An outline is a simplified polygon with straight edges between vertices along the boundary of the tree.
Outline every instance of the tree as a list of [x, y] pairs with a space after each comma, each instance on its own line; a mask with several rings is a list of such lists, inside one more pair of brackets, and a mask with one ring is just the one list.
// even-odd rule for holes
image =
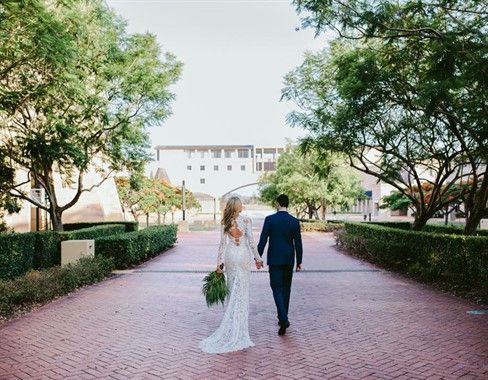
[[[35, 1], [56, 24], [61, 24], [66, 32], [62, 37], [67, 46], [66, 53], [60, 60], [65, 62], [53, 71], [51, 65], [27, 55], [26, 60], [30, 77], [45, 79], [48, 84], [43, 90], [2, 111], [0, 121], [1, 151], [9, 158], [11, 167], [25, 169], [28, 174], [27, 182], [45, 189], [50, 204], [42, 205], [21, 190], [23, 183], [3, 184], [3, 189], [13, 197], [24, 199], [49, 212], [55, 230], [62, 230], [62, 214], [79, 200], [82, 193], [91, 190], [119, 171], [140, 172], [147, 158], [148, 135], [144, 127], [161, 123], [170, 113], [170, 104], [173, 98], [169, 88], [179, 77], [182, 65], [170, 54], [165, 54], [163, 60], [155, 36], [148, 34], [126, 34], [124, 22], [119, 19], [99, 0], [90, 1], [56, 2]], [[72, 200], [63, 205], [59, 204], [54, 179], [58, 174], [66, 184], [76, 187]], [[18, 70], [11, 69], [5, 84], [15, 92], [15, 86], [26, 75], [22, 66], [18, 66]], [[84, 187], [83, 178], [86, 172], [93, 168], [100, 176], [100, 182], [88, 188]], [[14, 33], [21, 20], [7, 25], [1, 32], [7, 34]], [[16, 54], [16, 47], [8, 45], [5, 54]], [[26, 13], [20, 4], [18, 15]], [[26, 40], [36, 37], [27, 33]]]
[[357, 179], [344, 164], [345, 160], [338, 155], [319, 156], [315, 151], [304, 152], [292, 147], [288, 147], [278, 160], [276, 171], [268, 173], [260, 179], [260, 194], [263, 201], [273, 204], [280, 193], [284, 193], [289, 196], [291, 205], [296, 210], [298, 215], [307, 214], [310, 219], [314, 217], [318, 218], [318, 209], [323, 208], [322, 219], [325, 219], [325, 213], [328, 206], [342, 206], [351, 205], [362, 192]]
[[[307, 57], [302, 70], [311, 70], [316, 77], [304, 82], [297, 71], [294, 80], [301, 83], [298, 87], [290, 81], [284, 98], [297, 100], [308, 109], [301, 115], [294, 114], [291, 118], [293, 123], [300, 124], [312, 132], [315, 143], [329, 150], [332, 146], [340, 151], [351, 152], [351, 161], [358, 169], [396, 186], [399, 191], [406, 191], [426, 180], [435, 187], [427, 204], [421, 190], [418, 199], [412, 199], [416, 209], [415, 229], [420, 229], [435, 212], [445, 206], [445, 193], [451, 186], [471, 178], [472, 185], [463, 196], [470, 212], [465, 231], [471, 234], [479, 221], [488, 199], [488, 180], [486, 175], [488, 130], [486, 117], [487, 105], [487, 46], [484, 31], [488, 14], [481, 1], [401, 2], [386, 1], [360, 2], [296, 0], [297, 9], [305, 15], [304, 25], [314, 27], [318, 34], [329, 27], [338, 33], [343, 43], [332, 48], [333, 59], [324, 64], [325, 56], [311, 58]], [[317, 61], [316, 68], [310, 69], [311, 61]], [[303, 90], [310, 92], [306, 97], [298, 93]], [[379, 152], [378, 157], [371, 158], [375, 150]], [[324, 74], [317, 78], [320, 69]]]
[[[181, 209], [182, 201], [182, 190], [160, 179], [153, 179], [145, 177], [134, 177], [130, 179], [123, 177], [116, 177], [116, 183], [118, 192], [123, 209], [129, 209], [136, 222], [141, 215], [158, 214], [158, 223], [160, 223], [159, 215], [163, 213], [163, 223], [166, 223], [166, 215], [169, 211], [173, 215], [176, 210]], [[201, 207], [191, 191], [187, 191], [186, 194], [187, 207], [191, 209]]]

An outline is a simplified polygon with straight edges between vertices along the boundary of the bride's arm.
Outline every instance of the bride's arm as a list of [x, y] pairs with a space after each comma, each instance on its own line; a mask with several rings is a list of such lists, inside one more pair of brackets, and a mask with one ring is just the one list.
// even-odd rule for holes
[[224, 227], [225, 226], [221, 225], [221, 230], [220, 241], [218, 250], [217, 265], [218, 270], [220, 266], [220, 265], [224, 263], [224, 257], [226, 242], [226, 236], [224, 231]]
[[245, 231], [247, 238], [249, 246], [251, 250], [256, 261], [262, 262], [262, 259], [258, 252], [252, 231], [252, 222], [250, 218], [247, 218], [244, 220], [245, 224]]

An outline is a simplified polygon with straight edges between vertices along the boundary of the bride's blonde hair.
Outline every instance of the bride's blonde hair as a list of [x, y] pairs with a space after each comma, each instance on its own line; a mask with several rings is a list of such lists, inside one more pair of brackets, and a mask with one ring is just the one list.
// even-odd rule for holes
[[242, 205], [242, 204], [241, 200], [237, 197], [232, 197], [228, 199], [228, 200], [225, 207], [221, 223], [224, 227], [224, 232], [228, 232], [229, 230], [232, 226], [232, 222], [235, 218], [235, 213], [238, 205]]

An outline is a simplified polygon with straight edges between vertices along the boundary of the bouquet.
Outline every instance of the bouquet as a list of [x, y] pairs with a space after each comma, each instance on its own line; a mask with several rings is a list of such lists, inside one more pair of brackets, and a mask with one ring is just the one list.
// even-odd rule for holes
[[[229, 292], [226, 281], [224, 273], [220, 273], [217, 271], [211, 271], [203, 280], [204, 283], [202, 288], [202, 292], [206, 299], [207, 306], [209, 307], [220, 302], [224, 304], [225, 299]], [[224, 265], [221, 263], [220, 269], [222, 270]]]

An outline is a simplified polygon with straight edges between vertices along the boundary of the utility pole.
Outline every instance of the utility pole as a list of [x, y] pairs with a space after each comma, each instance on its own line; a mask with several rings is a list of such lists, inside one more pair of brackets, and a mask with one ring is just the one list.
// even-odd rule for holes
[[182, 183], [182, 220], [185, 221], [186, 219], [186, 197], [185, 184], [185, 180], [183, 180]]

